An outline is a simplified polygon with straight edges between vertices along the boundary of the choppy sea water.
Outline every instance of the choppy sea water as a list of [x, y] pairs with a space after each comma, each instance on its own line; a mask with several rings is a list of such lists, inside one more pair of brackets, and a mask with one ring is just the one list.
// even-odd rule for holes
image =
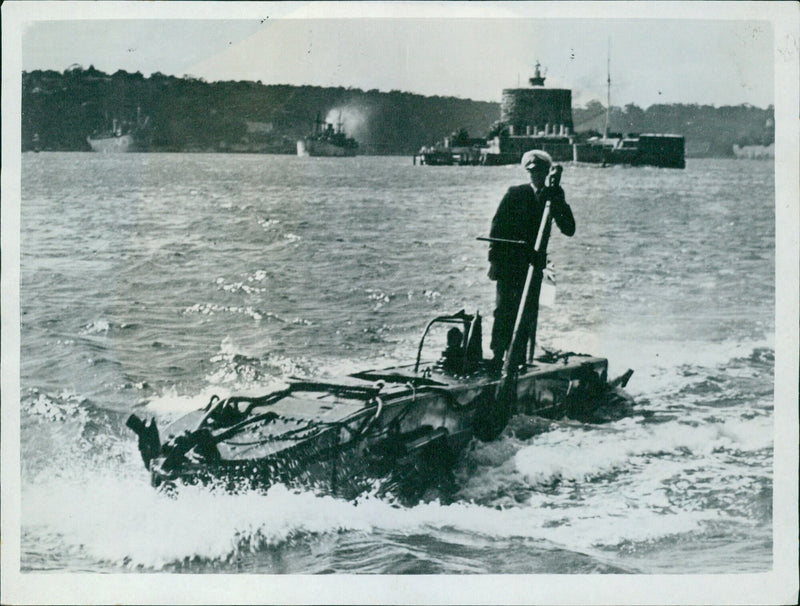
[[411, 360], [425, 322], [442, 313], [478, 309], [486, 316], [486, 342], [493, 301], [481, 237], [505, 188], [525, 180], [518, 167], [414, 167], [409, 158], [367, 157], [336, 159], [246, 155], [133, 154], [116, 156], [44, 153], [22, 156], [21, 259], [21, 351], [22, 567], [24, 571], [333, 573], [698, 573], [767, 571], [772, 565], [772, 509], [775, 226], [772, 162], [689, 160], [686, 170], [566, 165], [563, 183], [579, 229], [571, 240], [554, 234], [549, 249], [559, 277], [556, 306], [541, 312], [539, 336], [544, 346], [607, 356], [612, 375], [635, 369], [628, 391], [638, 400], [634, 416], [601, 426], [556, 420], [545, 433], [519, 432], [492, 443], [475, 443], [458, 459], [455, 502], [429, 501], [406, 507], [367, 494], [355, 502], [275, 486], [266, 493], [231, 494], [187, 487], [171, 498], [153, 490], [124, 419], [134, 410], [166, 419], [206, 403], [211, 394], [273, 389], [290, 375], [327, 376]]

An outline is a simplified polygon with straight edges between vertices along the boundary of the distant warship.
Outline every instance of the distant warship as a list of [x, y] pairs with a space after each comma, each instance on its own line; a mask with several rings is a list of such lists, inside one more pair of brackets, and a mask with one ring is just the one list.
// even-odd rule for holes
[[113, 119], [110, 129], [100, 132], [96, 132], [86, 138], [93, 151], [103, 153], [120, 153], [142, 151], [147, 148], [149, 140], [148, 128], [149, 124], [149, 117], [141, 118], [140, 112], [137, 108], [137, 115], [135, 123]]
[[312, 133], [308, 136], [297, 141], [297, 156], [349, 157], [356, 156], [358, 145], [355, 139], [346, 136], [341, 121], [341, 115], [335, 130], [333, 124], [322, 121], [318, 113]]

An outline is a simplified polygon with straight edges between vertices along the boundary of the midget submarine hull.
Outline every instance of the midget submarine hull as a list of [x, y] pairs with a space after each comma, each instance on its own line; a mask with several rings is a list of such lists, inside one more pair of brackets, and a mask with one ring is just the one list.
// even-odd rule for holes
[[566, 417], [589, 422], [602, 422], [628, 414], [632, 401], [621, 389], [632, 371], [616, 381], [607, 382], [607, 359], [580, 354], [551, 352], [518, 368], [512, 402], [498, 402], [500, 375], [489, 362], [481, 359], [455, 369], [437, 361], [360, 372], [337, 379], [292, 379], [287, 388], [258, 397], [236, 396], [222, 400], [214, 396], [205, 408], [188, 414], [159, 431], [152, 419], [145, 422], [132, 414], [127, 423], [139, 436], [139, 448], [155, 487], [165, 487], [179, 483], [220, 484], [229, 489], [263, 489], [277, 483], [351, 497], [377, 486], [405, 497], [418, 497], [436, 475], [449, 467], [472, 439], [490, 440], [496, 438], [512, 416], [521, 414], [554, 419]]

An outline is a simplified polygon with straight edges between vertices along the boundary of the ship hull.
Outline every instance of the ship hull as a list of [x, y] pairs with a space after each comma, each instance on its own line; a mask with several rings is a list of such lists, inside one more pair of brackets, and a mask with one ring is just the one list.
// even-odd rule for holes
[[339, 146], [329, 142], [308, 138], [297, 141], [297, 155], [301, 157], [354, 157], [356, 154], [356, 149], [352, 147]]
[[581, 163], [605, 163], [608, 156], [608, 149], [601, 144], [596, 144], [582, 143], [573, 145], [573, 161]]
[[609, 165], [653, 166], [663, 168], [685, 168], [685, 152], [684, 137], [675, 135], [653, 134], [644, 134], [637, 137], [623, 140], [621, 145], [612, 145], [596, 142], [573, 144], [573, 158], [575, 162]]
[[140, 146], [138, 146], [135, 138], [131, 133], [119, 136], [101, 137], [97, 138], [87, 137], [87, 141], [94, 152], [105, 153], [124, 153], [140, 151]]

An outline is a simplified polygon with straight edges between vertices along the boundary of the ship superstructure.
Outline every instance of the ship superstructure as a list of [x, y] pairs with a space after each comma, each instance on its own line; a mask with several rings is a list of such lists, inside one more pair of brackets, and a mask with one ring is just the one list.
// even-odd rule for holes
[[312, 132], [309, 136], [297, 141], [297, 156], [355, 157], [358, 148], [358, 144], [355, 139], [345, 134], [340, 116], [335, 129], [333, 123], [328, 123], [322, 120], [319, 113], [317, 115]]

